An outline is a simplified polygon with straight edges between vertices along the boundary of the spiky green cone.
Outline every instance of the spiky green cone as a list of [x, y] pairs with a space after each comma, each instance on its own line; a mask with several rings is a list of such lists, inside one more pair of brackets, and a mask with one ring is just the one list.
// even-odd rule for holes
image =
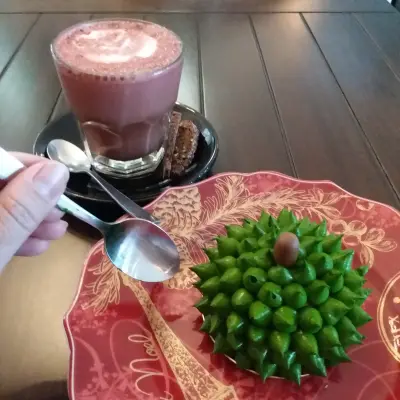
[[[279, 376], [300, 384], [302, 373], [326, 377], [326, 368], [345, 362], [351, 361], [346, 352], [349, 347], [361, 344], [365, 337], [357, 330], [372, 319], [362, 307], [372, 290], [364, 287], [368, 271], [367, 265], [352, 269], [354, 250], [342, 248], [342, 235], [328, 234], [326, 221], [315, 223], [306, 218], [299, 220], [290, 210], [282, 210], [277, 219], [263, 211], [258, 220], [245, 219], [242, 225], [226, 225], [227, 236], [216, 237], [217, 247], [204, 249], [210, 261], [191, 268], [200, 279], [195, 285], [204, 296], [194, 305], [205, 317], [200, 330], [210, 335], [214, 341], [214, 352], [228, 355], [235, 360], [239, 368], [256, 370], [263, 381], [272, 376]], [[297, 251], [292, 264], [280, 265], [275, 250], [284, 235], [298, 241], [298, 250], [288, 248], [284, 251]]]

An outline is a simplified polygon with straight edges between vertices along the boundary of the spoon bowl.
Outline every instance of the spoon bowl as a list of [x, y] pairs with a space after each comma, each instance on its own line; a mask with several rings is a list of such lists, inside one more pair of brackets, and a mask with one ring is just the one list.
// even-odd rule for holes
[[50, 159], [60, 162], [67, 166], [72, 173], [86, 173], [91, 176], [118, 205], [130, 215], [150, 221], [150, 222], [159, 223], [159, 221], [129, 198], [114, 187], [98, 174], [91, 169], [91, 162], [85, 153], [78, 147], [72, 143], [62, 139], [54, 139], [47, 145], [47, 153]]
[[50, 159], [58, 161], [62, 163], [68, 167], [71, 172], [79, 173], [86, 172], [91, 170], [91, 164], [89, 159], [85, 153], [78, 147], [72, 143], [65, 140], [60, 139], [56, 139], [51, 141], [48, 145], [47, 149], [47, 153]]
[[136, 219], [128, 219], [121, 222], [111, 224], [105, 234], [105, 249], [108, 256], [113, 263], [120, 269], [131, 277], [137, 279], [147, 282], [159, 282], [170, 278], [178, 272], [179, 268], [179, 255], [176, 247], [167, 234], [156, 225], [144, 220]]
[[147, 220], [141, 219], [128, 219], [111, 223], [104, 222], [87, 211], [65, 196], [62, 196], [57, 204], [58, 208], [66, 212], [87, 223], [100, 231], [104, 238], [104, 246], [105, 252], [112, 264], [132, 278], [146, 282], [161, 282], [169, 279], [175, 275], [179, 270], [180, 266], [180, 259], [177, 247], [171, 238], [161, 227]]

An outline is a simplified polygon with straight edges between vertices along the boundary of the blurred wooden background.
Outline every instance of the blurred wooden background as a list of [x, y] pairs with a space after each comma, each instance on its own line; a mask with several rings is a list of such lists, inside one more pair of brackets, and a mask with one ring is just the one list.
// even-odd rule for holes
[[0, 0], [0, 12], [120, 12], [201, 12], [378, 12], [390, 11], [391, 7], [387, 0]]

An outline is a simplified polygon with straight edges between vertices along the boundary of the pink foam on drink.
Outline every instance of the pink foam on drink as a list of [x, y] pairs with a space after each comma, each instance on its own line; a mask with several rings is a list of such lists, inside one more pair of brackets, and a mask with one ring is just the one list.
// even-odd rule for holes
[[116, 20], [93, 21], [78, 25], [64, 31], [56, 38], [53, 44], [53, 51], [58, 59], [69, 67], [75, 73], [81, 73], [99, 76], [124, 77], [128, 78], [143, 73], [166, 68], [180, 57], [182, 50], [182, 43], [175, 34], [166, 28], [145, 21], [120, 19]]

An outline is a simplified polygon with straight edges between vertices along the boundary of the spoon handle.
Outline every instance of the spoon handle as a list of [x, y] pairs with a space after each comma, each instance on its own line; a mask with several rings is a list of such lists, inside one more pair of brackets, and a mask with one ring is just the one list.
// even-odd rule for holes
[[[62, 195], [58, 201], [57, 206], [60, 210], [69, 214], [87, 223], [97, 229], [103, 234], [107, 229], [107, 224], [96, 217], [74, 202], [64, 195]], [[14, 174], [24, 168], [24, 165], [15, 157], [0, 147], [0, 179], [4, 180], [7, 179]]]
[[145, 210], [110, 184], [98, 174], [94, 171], [88, 170], [88, 174], [114, 199], [117, 204], [129, 214], [138, 218], [147, 220], [153, 223], [159, 224], [158, 220]]
[[57, 203], [57, 208], [63, 212], [67, 213], [97, 229], [104, 235], [107, 230], [107, 223], [99, 219], [95, 216], [64, 195], [62, 195]]

